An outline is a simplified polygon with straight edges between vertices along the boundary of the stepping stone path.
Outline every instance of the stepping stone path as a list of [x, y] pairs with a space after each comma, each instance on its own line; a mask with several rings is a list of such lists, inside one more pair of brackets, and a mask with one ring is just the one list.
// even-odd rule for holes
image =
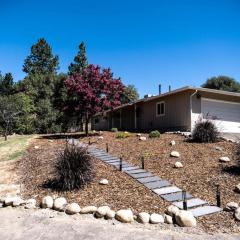
[[[149, 172], [139, 167], [130, 164], [122, 160], [122, 172], [130, 176], [137, 181], [142, 184], [146, 187], [165, 200], [171, 202], [172, 204], [180, 209], [183, 209], [183, 190], [173, 185], [169, 181], [159, 178], [161, 177], [156, 176]], [[188, 210], [192, 212], [195, 217], [197, 217], [215, 213], [222, 211], [223, 209], [216, 206], [212, 206], [205, 201], [198, 198], [194, 198], [191, 194], [186, 192], [186, 199]], [[120, 165], [121, 161], [120, 158], [112, 156], [106, 152], [102, 150], [96, 148], [92, 146], [89, 146], [78, 141], [70, 138], [69, 143], [80, 147], [88, 147], [89, 154], [118, 169], [120, 169]]]

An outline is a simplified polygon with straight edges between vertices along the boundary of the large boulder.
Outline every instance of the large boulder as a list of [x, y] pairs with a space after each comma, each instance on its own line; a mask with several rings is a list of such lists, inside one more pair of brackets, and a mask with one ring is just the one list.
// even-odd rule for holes
[[4, 201], [4, 205], [7, 206], [13, 206], [13, 202], [17, 200], [19, 197], [15, 196], [13, 197], [9, 196], [11, 197], [6, 197]]
[[72, 204], [68, 204], [66, 207], [65, 213], [66, 212], [67, 214], [71, 214], [70, 215], [79, 213], [81, 209], [80, 210], [80, 206], [76, 203], [70, 203]]
[[180, 226], [183, 227], [195, 227], [197, 224], [196, 218], [193, 216], [192, 212], [183, 210], [181, 210], [179, 211], [175, 214], [176, 223]]
[[22, 198], [18, 197], [15, 197], [17, 198], [13, 201], [12, 205], [13, 207], [17, 207], [22, 205], [26, 203], [26, 200], [25, 202]]
[[105, 216], [110, 209], [110, 207], [106, 206], [103, 206], [99, 207], [95, 213], [95, 215], [97, 218], [101, 218]]
[[53, 208], [53, 205], [54, 201], [52, 197], [50, 196], [46, 196], [42, 199], [41, 203], [41, 207], [44, 208]]
[[36, 200], [34, 199], [28, 199], [26, 202], [25, 208], [27, 209], [31, 209], [36, 208]]
[[174, 157], [179, 158], [180, 157], [180, 153], [176, 151], [172, 151], [170, 154], [171, 157]]
[[150, 214], [149, 214], [145, 212], [140, 212], [137, 217], [138, 222], [145, 224], [145, 223], [149, 223], [150, 219]]
[[240, 221], [240, 207], [239, 207], [235, 210], [234, 215], [235, 219], [239, 221]]
[[152, 215], [151, 213], [150, 219], [150, 223], [155, 224], [164, 223], [164, 219], [162, 215], [154, 213]]
[[58, 197], [60, 198], [56, 198], [54, 201], [54, 202], [53, 206], [54, 210], [60, 211], [64, 211], [67, 204], [67, 200], [63, 197]]
[[125, 209], [121, 210], [120, 210], [116, 212], [115, 218], [119, 221], [125, 223], [129, 223], [134, 221], [134, 219], [133, 212], [129, 209], [125, 210]]
[[146, 137], [142, 136], [140, 136], [139, 139], [141, 141], [146, 141], [148, 139]]
[[228, 211], [234, 211], [239, 207], [238, 203], [234, 202], [230, 202], [226, 204], [225, 210]]
[[237, 184], [235, 188], [235, 192], [240, 193], [240, 183], [238, 184]]
[[85, 206], [87, 207], [83, 207], [80, 211], [81, 214], [92, 214], [96, 212], [97, 211], [97, 207], [95, 206]]
[[224, 157], [220, 157], [219, 160], [221, 162], [230, 162], [230, 158], [225, 156]]
[[170, 215], [164, 214], [164, 222], [168, 224], [173, 224], [173, 219]]

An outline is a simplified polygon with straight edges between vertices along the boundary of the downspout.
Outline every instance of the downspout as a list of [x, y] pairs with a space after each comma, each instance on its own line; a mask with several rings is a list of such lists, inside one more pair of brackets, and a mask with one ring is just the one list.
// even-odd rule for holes
[[195, 94], [197, 94], [198, 90], [194, 90], [196, 91], [194, 93], [190, 95], [190, 119], [191, 133], [192, 131], [192, 99]]

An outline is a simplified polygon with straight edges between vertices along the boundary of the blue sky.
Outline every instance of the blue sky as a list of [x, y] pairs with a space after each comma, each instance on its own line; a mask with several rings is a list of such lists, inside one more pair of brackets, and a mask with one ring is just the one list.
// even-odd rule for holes
[[72, 0], [43, 0], [39, 1], [25, 0], [0, 0], [0, 69], [3, 73], [12, 72], [16, 81], [26, 76], [22, 71], [23, 61], [30, 52], [30, 46], [43, 36], [51, 45], [54, 53], [60, 56], [60, 72], [66, 72], [69, 64], [77, 53], [79, 42], [84, 41], [87, 47], [88, 62], [106, 67], [111, 67], [116, 77], [121, 77], [124, 84], [134, 84], [142, 95], [147, 93], [158, 94], [158, 84], [161, 83], [165, 92], [170, 84], [173, 89], [188, 85], [199, 86], [209, 77], [216, 75], [228, 75], [240, 81], [240, 0], [232, 0], [152, 0], [123, 0], [119, 1], [103, 0], [82, 1]]

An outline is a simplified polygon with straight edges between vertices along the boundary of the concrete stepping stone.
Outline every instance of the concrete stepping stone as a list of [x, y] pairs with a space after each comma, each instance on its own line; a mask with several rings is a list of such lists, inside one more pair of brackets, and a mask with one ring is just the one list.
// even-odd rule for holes
[[120, 161], [120, 159], [116, 157], [102, 157], [100, 158], [99, 156], [100, 159], [105, 161], [108, 162], [117, 161], [115, 160]]
[[[170, 194], [162, 195], [161, 196], [162, 198], [170, 202], [180, 201], [184, 200], [182, 198], [182, 192], [179, 192]], [[193, 198], [191, 194], [187, 193], [186, 194], [186, 199], [188, 199]]]
[[156, 176], [152, 176], [154, 175], [148, 177], [144, 177], [138, 178], [135, 179], [141, 183], [146, 183], [158, 181], [161, 181], [162, 179]]
[[171, 186], [169, 187], [164, 187], [159, 189], [155, 189], [153, 190], [156, 194], [161, 195], [169, 194], [172, 193], [179, 192], [183, 191], [179, 188], [175, 186]]
[[126, 171], [130, 174], [136, 174], [141, 173], [145, 173], [147, 172], [143, 169], [139, 169], [141, 168], [138, 169]]
[[126, 171], [125, 172], [132, 177], [137, 180], [141, 178], [150, 177], [154, 176], [150, 173], [149, 172], [137, 173], [132, 174]]
[[[186, 201], [187, 203], [187, 207], [190, 208], [201, 206], [207, 204], [207, 202], [198, 198], [192, 198], [194, 199], [190, 199]], [[179, 201], [181, 202], [175, 202], [172, 204], [179, 208], [182, 209], [183, 209], [183, 201]]]
[[135, 166], [129, 165], [128, 167], [124, 166], [123, 169], [123, 171], [126, 171], [139, 169], [140, 168]]
[[208, 215], [214, 213], [216, 213], [222, 211], [222, 208], [220, 208], [216, 206], [205, 206], [196, 208], [188, 210], [191, 211], [195, 217], [199, 217], [204, 215]]
[[148, 182], [150, 183], [144, 183], [145, 186], [150, 189], [155, 189], [169, 186], [171, 185], [168, 181], [164, 180], [160, 180], [162, 181]]

